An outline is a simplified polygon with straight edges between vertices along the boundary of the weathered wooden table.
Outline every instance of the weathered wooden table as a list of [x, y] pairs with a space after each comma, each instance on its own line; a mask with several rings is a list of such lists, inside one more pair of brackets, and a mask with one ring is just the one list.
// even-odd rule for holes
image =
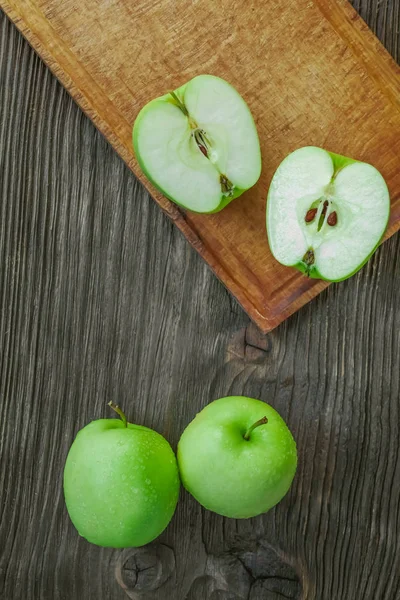
[[[400, 600], [400, 400], [400, 237], [394, 235], [355, 278], [331, 288], [272, 333], [263, 337], [188, 244], [166, 218], [1, 12], [0, 17], [0, 507], [0, 597], [5, 600], [112, 600], [127, 597], [146, 600], [277, 600], [288, 597], [309, 600]], [[246, 394], [271, 402], [288, 422], [297, 440], [300, 460], [296, 480], [286, 500], [264, 517], [236, 522], [205, 512], [184, 490], [172, 524], [155, 544], [139, 550], [98, 549], [78, 537], [69, 520], [63, 503], [62, 474], [65, 456], [77, 430], [90, 420], [109, 414], [106, 404], [111, 399], [122, 404], [131, 420], [154, 427], [175, 445], [183, 428], [211, 399], [230, 394]], [[400, 0], [361, 0], [352, 2], [394, 56], [399, 59]]]

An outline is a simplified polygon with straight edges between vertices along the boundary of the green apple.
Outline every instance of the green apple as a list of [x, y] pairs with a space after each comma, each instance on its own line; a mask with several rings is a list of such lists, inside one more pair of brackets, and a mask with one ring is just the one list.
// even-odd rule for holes
[[167, 441], [155, 431], [145, 427], [128, 423], [120, 408], [110, 403], [111, 407], [119, 413], [122, 420], [112, 419], [102, 419], [91, 422], [79, 432], [69, 451], [64, 470], [64, 491], [66, 504], [71, 520], [80, 534], [90, 542], [101, 546], [118, 548], [143, 546], [153, 540], [166, 528], [174, 513], [178, 498], [180, 485], [176, 457]]
[[222, 398], [213, 402], [200, 412], [184, 431], [178, 445], [178, 463], [182, 482], [185, 487], [196, 499], [204, 507], [221, 515], [233, 518], [248, 518], [266, 512], [280, 501], [287, 492], [295, 474], [297, 463], [296, 445], [290, 431], [281, 417], [271, 406], [259, 400], [239, 396]]
[[348, 278], [360, 269], [375, 251], [386, 229], [390, 212], [390, 199], [386, 184], [381, 174], [371, 165], [329, 152], [317, 147], [304, 147], [295, 151], [285, 158], [278, 168], [272, 180], [267, 199], [267, 229], [270, 248], [275, 258], [284, 265], [293, 266], [309, 276], [330, 281], [338, 281]]
[[250, 110], [241, 96], [231, 85], [221, 78], [209, 75], [199, 75], [177, 89], [149, 102], [140, 112], [135, 122], [133, 132], [133, 145], [139, 163], [146, 176], [164, 195], [177, 204], [192, 211], [203, 213], [217, 212], [257, 182], [261, 171], [261, 156], [258, 135]]

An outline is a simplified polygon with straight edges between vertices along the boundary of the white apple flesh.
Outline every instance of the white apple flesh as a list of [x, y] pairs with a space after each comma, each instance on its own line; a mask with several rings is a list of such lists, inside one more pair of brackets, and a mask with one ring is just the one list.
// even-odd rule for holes
[[200, 75], [176, 90], [150, 102], [141, 110], [135, 122], [133, 133], [133, 144], [138, 161], [145, 175], [163, 194], [176, 203], [192, 211], [203, 213], [217, 212], [257, 182], [261, 171], [261, 156], [258, 136], [250, 110], [240, 94], [228, 83], [222, 79], [211, 75]]
[[388, 189], [382, 175], [371, 165], [328, 152], [318, 147], [304, 147], [295, 151], [285, 158], [278, 168], [271, 183], [267, 203], [267, 229], [270, 248], [275, 258], [285, 266], [294, 266], [311, 277], [334, 281], [340, 281], [352, 275], [362, 267], [377, 247], [386, 229], [390, 211], [390, 201]]

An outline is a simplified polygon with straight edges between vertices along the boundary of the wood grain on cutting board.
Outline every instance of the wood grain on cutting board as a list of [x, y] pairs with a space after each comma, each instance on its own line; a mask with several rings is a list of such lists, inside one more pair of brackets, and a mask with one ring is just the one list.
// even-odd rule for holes
[[[268, 3], [257, 1], [243, 3], [235, 0], [184, 2], [139, 0], [134, 3], [124, 0], [20, 0], [0, 0], [0, 4], [66, 87], [160, 204], [261, 328], [267, 332], [320, 292], [326, 284], [305, 277], [277, 263], [270, 254], [265, 231], [265, 207], [267, 190], [274, 171], [285, 156], [300, 145], [315, 145], [374, 164], [383, 174], [391, 191], [392, 213], [387, 235], [396, 232], [400, 223], [400, 70], [347, 2], [324, 0], [278, 0]], [[262, 176], [256, 186], [217, 215], [205, 216], [183, 212], [160, 195], [141, 174], [131, 147], [132, 125], [140, 109], [148, 100], [180, 85], [199, 73], [211, 73], [225, 78], [237, 88], [251, 107], [259, 133], [263, 158]]]

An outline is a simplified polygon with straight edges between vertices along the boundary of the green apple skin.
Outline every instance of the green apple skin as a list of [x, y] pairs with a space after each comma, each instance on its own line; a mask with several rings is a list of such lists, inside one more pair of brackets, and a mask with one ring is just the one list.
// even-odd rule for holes
[[[184, 431], [178, 445], [178, 464], [183, 485], [196, 499], [205, 508], [224, 516], [237, 519], [254, 517], [269, 510], [283, 498], [289, 489], [295, 474], [297, 465], [297, 454], [295, 441], [282, 418], [271, 406], [259, 400], [238, 396], [221, 398], [213, 402], [200, 412]], [[252, 425], [266, 416], [269, 422], [254, 429], [248, 440], [244, 439], [245, 433]]]
[[[328, 279], [321, 275], [316, 265], [308, 266], [305, 262], [301, 261], [290, 266], [298, 270], [310, 278], [322, 280], [331, 283], [337, 283], [345, 280], [351, 277], [359, 271], [369, 260], [379, 246], [383, 238], [383, 235], [382, 237], [373, 248], [366, 258], [350, 273], [341, 278], [335, 279]], [[334, 176], [336, 176], [339, 171], [352, 163], [361, 162], [354, 159], [325, 150], [331, 156], [334, 166]], [[386, 227], [389, 221], [390, 214], [389, 212]], [[267, 201], [268, 205], [269, 194], [268, 192]]]
[[113, 419], [101, 419], [92, 422], [79, 431], [69, 451], [64, 470], [64, 492], [66, 504], [70, 517], [79, 534], [90, 542], [99, 546], [118, 548], [143, 546], [158, 537], [169, 523], [174, 513], [178, 499], [180, 483], [175, 454], [166, 440], [160, 434], [148, 428], [128, 423], [126, 428], [121, 420]]
[[[140, 129], [140, 120], [145, 117], [146, 112], [151, 111], [154, 104], [161, 101], [170, 102], [174, 104], [171, 95], [168, 93], [151, 101], [142, 108], [135, 121], [132, 134], [133, 146], [138, 163], [142, 171], [150, 182], [168, 199], [185, 210], [189, 210], [188, 208], [180, 203], [174, 198], [167, 193], [151, 175], [147, 169], [145, 164], [142, 159], [139, 150], [138, 137]], [[206, 212], [202, 212], [199, 214], [213, 214], [219, 212], [235, 199], [242, 195], [247, 189], [240, 189], [235, 187], [234, 192], [231, 196], [226, 196], [221, 193], [221, 198], [220, 203], [214, 210]], [[187, 82], [175, 90], [175, 93], [180, 97], [184, 97], [186, 88], [189, 82]], [[200, 212], [192, 208], [189, 212]], [[261, 164], [261, 151], [260, 153], [260, 166]], [[260, 174], [261, 172], [261, 165], [260, 167]], [[254, 120], [253, 123], [255, 128]]]

